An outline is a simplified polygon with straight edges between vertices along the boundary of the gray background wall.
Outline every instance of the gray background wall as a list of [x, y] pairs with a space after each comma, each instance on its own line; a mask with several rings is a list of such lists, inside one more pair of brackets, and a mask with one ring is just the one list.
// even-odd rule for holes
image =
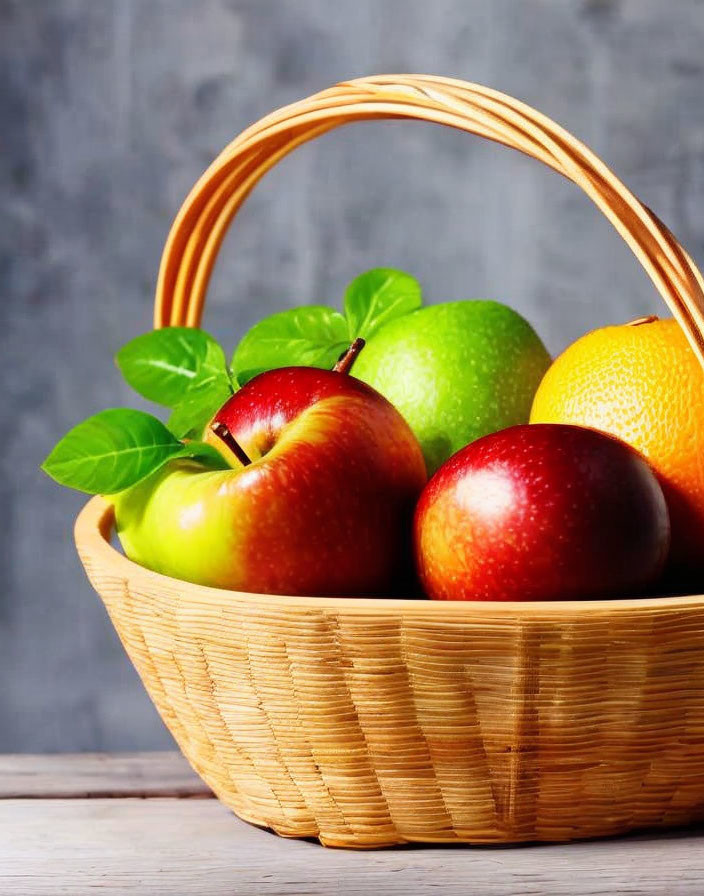
[[[150, 326], [152, 294], [160, 251], [172, 218], [191, 184], [232, 135], [269, 110], [347, 77], [382, 71], [429, 71], [483, 82], [518, 96], [549, 114], [590, 144], [672, 228], [698, 260], [704, 261], [704, 4], [702, 0], [309, 0], [0, 0], [0, 351], [3, 435], [0, 530], [0, 751], [155, 748], [170, 743], [74, 557], [70, 528], [83, 498], [56, 487], [36, 469], [55, 439], [79, 419], [106, 406], [133, 402], [110, 360], [116, 348]], [[215, 275], [205, 324], [230, 347], [261, 314], [312, 300], [338, 301], [345, 283], [363, 269], [380, 264], [406, 268], [420, 278], [431, 302], [481, 296], [512, 302], [531, 319], [554, 352], [589, 328], [661, 309], [655, 291], [617, 236], [576, 188], [521, 156], [461, 134], [418, 124], [386, 123], [344, 129], [298, 151], [263, 181], [232, 228]]]

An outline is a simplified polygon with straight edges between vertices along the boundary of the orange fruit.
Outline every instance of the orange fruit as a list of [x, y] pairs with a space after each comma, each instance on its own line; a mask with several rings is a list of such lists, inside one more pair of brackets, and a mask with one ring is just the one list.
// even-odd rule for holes
[[630, 324], [604, 327], [586, 334], [566, 349], [548, 369], [535, 395], [530, 418], [531, 423], [569, 423], [594, 428], [617, 436], [641, 452], [658, 474], [668, 502], [672, 526], [671, 568], [683, 583], [704, 572], [704, 371], [676, 321], [672, 319], [645, 318]]

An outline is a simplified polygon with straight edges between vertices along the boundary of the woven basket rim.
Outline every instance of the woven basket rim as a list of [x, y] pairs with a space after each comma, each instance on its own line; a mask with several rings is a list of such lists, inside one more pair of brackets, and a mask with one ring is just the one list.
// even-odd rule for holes
[[605, 613], [612, 615], [640, 609], [653, 613], [704, 607], [704, 594], [597, 599], [533, 601], [438, 601], [422, 598], [331, 596], [300, 596], [237, 591], [195, 584], [150, 570], [130, 560], [112, 545], [111, 538], [114, 528], [114, 508], [103, 497], [95, 496], [86, 503], [77, 517], [74, 532], [77, 549], [82, 558], [90, 557], [99, 562], [101, 568], [127, 580], [136, 578], [153, 581], [182, 597], [187, 596], [194, 601], [230, 607], [245, 603], [268, 607], [283, 605], [288, 609], [313, 610], [341, 610], [348, 614], [356, 613], [394, 616], [411, 611], [415, 615], [439, 619], [465, 619], [470, 616], [532, 617], [539, 616], [544, 620], [546, 616], [594, 619], [597, 615]]

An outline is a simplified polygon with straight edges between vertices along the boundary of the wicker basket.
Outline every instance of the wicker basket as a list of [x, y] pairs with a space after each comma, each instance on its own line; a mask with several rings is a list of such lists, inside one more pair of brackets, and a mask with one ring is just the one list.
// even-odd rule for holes
[[[129, 561], [110, 545], [112, 509], [98, 497], [83, 509], [76, 524], [76, 541], [82, 561], [151, 697], [188, 760], [219, 797], [241, 817], [289, 837], [317, 836], [327, 846], [372, 847], [413, 841], [491, 843], [570, 840], [704, 819], [704, 596], [609, 601], [495, 604], [340, 598], [298, 598], [232, 592], [195, 586], [147, 571]], [[228, 223], [262, 175], [293, 148], [343, 123], [375, 118], [415, 118], [460, 128], [519, 149], [573, 180], [594, 200], [635, 253], [704, 361], [702, 276], [669, 231], [583, 145], [532, 108], [484, 87], [428, 76], [380, 76], [339, 85], [268, 116], [235, 139], [202, 176], [179, 213], [164, 251], [157, 291], [155, 325], [198, 325], [210, 272]]]

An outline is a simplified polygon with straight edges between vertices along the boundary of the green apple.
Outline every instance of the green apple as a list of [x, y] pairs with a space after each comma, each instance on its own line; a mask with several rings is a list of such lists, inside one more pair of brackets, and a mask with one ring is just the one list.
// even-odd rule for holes
[[509, 426], [528, 422], [533, 396], [551, 360], [542, 342], [528, 322], [508, 306], [493, 301], [471, 300], [429, 306], [389, 322], [368, 340], [366, 347], [354, 363], [352, 373], [384, 395], [403, 415], [421, 444], [428, 469], [431, 474], [454, 453], [475, 439]]

